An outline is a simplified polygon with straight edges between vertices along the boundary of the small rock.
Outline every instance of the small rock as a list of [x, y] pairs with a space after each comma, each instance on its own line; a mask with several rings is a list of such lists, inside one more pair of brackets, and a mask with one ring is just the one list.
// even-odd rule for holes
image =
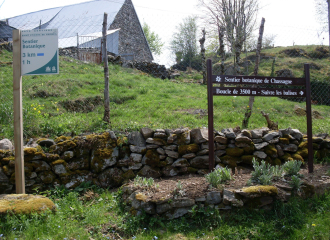
[[13, 149], [13, 145], [9, 139], [2, 139], [0, 142], [0, 150], [8, 150], [12, 151]]

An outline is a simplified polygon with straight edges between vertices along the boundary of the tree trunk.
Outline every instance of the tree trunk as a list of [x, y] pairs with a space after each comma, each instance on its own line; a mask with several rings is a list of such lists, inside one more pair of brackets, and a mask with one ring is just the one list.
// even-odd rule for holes
[[104, 121], [110, 124], [110, 108], [109, 89], [109, 71], [108, 66], [107, 47], [107, 43], [106, 39], [107, 31], [107, 18], [108, 14], [106, 13], [104, 13], [103, 27], [102, 34], [102, 44], [103, 54], [104, 68], [104, 79], [105, 83], [104, 94], [104, 114], [103, 121]]
[[205, 42], [205, 38], [206, 32], [204, 28], [202, 31], [203, 36], [199, 41], [201, 46], [201, 50], [202, 66], [203, 80], [203, 84], [206, 84], [207, 83], [206, 70], [206, 65], [205, 48], [204, 44]]
[[218, 26], [219, 43], [220, 48], [219, 49], [219, 54], [221, 59], [220, 74], [223, 75], [225, 74], [225, 69], [224, 65], [225, 59], [225, 47], [224, 42], [225, 28], [220, 26]]
[[[260, 60], [260, 53], [261, 51], [263, 34], [264, 30], [265, 18], [262, 18], [261, 25], [260, 24], [258, 43], [256, 53], [256, 58], [254, 72], [254, 76], [256, 76], [258, 75], [258, 71]], [[246, 111], [245, 116], [243, 120], [242, 127], [244, 128], [248, 128], [249, 118], [250, 118], [252, 113], [254, 100], [254, 96], [250, 96], [249, 101], [249, 105], [247, 110]], [[257, 87], [254, 85], [252, 85], [252, 87]]]

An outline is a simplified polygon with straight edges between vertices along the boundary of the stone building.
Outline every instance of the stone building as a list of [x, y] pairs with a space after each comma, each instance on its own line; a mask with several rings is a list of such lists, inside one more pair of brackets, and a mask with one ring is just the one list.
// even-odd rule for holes
[[[142, 61], [147, 61], [151, 62], [153, 58], [152, 54], [133, 4], [131, 0], [119, 1], [96, 0], [92, 1], [71, 5], [38, 11], [6, 19], [6, 23], [12, 28], [24, 30], [39, 29], [58, 29], [59, 35], [59, 47], [62, 48], [78, 47], [83, 48], [87, 46], [96, 48], [100, 48], [102, 27], [104, 12], [108, 13], [107, 25], [108, 31], [107, 41], [108, 51], [116, 55], [120, 55], [129, 60]], [[0, 26], [0, 36], [4, 33], [5, 29]], [[8, 38], [8, 32], [6, 27], [6, 37]]]

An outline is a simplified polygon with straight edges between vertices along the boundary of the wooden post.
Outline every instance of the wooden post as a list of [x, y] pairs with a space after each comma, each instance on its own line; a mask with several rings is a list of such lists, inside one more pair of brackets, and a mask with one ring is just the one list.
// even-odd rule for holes
[[212, 73], [212, 63], [211, 59], [207, 59], [207, 80], [208, 100], [208, 128], [209, 148], [209, 172], [213, 171], [215, 167], [214, 148], [214, 138], [213, 134], [214, 130], [214, 125], [213, 106], [213, 92]]
[[104, 17], [102, 35], [102, 47], [103, 51], [104, 71], [104, 79], [105, 83], [104, 94], [104, 114], [103, 121], [110, 123], [110, 108], [109, 89], [109, 72], [108, 65], [107, 46], [107, 20], [108, 14], [106, 13], [104, 13]]
[[313, 157], [314, 159], [313, 150], [313, 143], [312, 120], [311, 98], [311, 94], [310, 75], [310, 66], [309, 64], [305, 64], [304, 67], [306, 83], [306, 107], [307, 123], [307, 127], [308, 147], [308, 167], [309, 173], [313, 173], [313, 161], [314, 163]]
[[13, 30], [13, 89], [14, 111], [14, 136], [15, 158], [15, 172], [16, 194], [24, 194], [25, 192], [24, 162], [23, 139], [23, 125], [22, 102], [22, 87], [21, 64], [21, 41], [20, 34], [21, 34], [20, 30]]

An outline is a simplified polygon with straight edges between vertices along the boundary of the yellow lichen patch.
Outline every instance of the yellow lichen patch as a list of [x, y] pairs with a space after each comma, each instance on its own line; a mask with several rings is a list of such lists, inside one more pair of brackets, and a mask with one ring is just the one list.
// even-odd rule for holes
[[31, 156], [33, 156], [39, 151], [35, 148], [25, 148], [24, 151], [24, 155]]
[[75, 147], [76, 147], [76, 145], [73, 141], [69, 140], [66, 141], [62, 142], [61, 142], [56, 145], [51, 146], [49, 152], [52, 153], [59, 153], [64, 152]]
[[302, 156], [296, 153], [297, 154], [293, 154], [292, 157], [292, 159], [295, 160], [300, 161], [304, 163], [304, 160]]
[[302, 148], [304, 149], [299, 149], [296, 153], [303, 157], [303, 158], [307, 158], [308, 156], [308, 149], [306, 148]]
[[51, 210], [55, 212], [56, 208], [53, 202], [49, 199], [43, 196], [24, 194], [13, 194], [9, 195], [1, 195], [0, 200], [0, 215], [11, 214], [23, 214], [40, 213]]
[[199, 146], [196, 144], [191, 144], [189, 145], [181, 145], [178, 147], [178, 151], [180, 155], [182, 155], [190, 153], [194, 153], [199, 151]]
[[[307, 148], [308, 148], [308, 143], [306, 140], [305, 142], [301, 142], [299, 146], [300, 149]], [[316, 143], [313, 143], [313, 149], [315, 150], [316, 148], [316, 151], [319, 147], [320, 146]]]
[[36, 148], [39, 153], [44, 153], [44, 151], [40, 145], [39, 144]]
[[67, 164], [64, 160], [58, 159], [60, 160], [57, 160], [51, 163], [52, 167], [53, 166], [57, 165], [62, 164], [66, 165]]
[[245, 147], [243, 148], [244, 152], [245, 155], [249, 155], [253, 154], [254, 150], [255, 152], [255, 147], [253, 142], [249, 143], [250, 145], [250, 147]]
[[278, 189], [276, 187], [272, 186], [253, 186], [245, 188], [244, 189], [243, 187], [242, 192], [247, 193], [251, 193], [251, 194], [255, 193], [263, 195], [277, 195], [278, 193]]
[[9, 164], [10, 161], [15, 161], [15, 157], [14, 156], [10, 156], [10, 157], [3, 158], [1, 161], [1, 163], [3, 163], [5, 165]]
[[128, 144], [128, 140], [127, 137], [118, 137], [117, 142], [117, 146], [121, 146], [126, 145]]
[[160, 161], [160, 159], [158, 153], [152, 150], [149, 150], [147, 151], [145, 156], [146, 156], [145, 164], [151, 166], [151, 167], [155, 167], [159, 165]]
[[240, 158], [236, 157], [234, 157], [226, 155], [226, 156], [220, 158], [222, 162], [228, 166], [228, 167], [233, 168], [237, 167], [237, 162], [240, 162]]
[[292, 155], [288, 153], [286, 153], [280, 158], [286, 162], [287, 161], [291, 161], [294, 159], [290, 156]]
[[140, 201], [146, 202], [147, 198], [147, 196], [146, 195], [142, 193], [137, 193], [139, 194], [136, 194], [135, 198]]
[[291, 143], [290, 142], [290, 139], [288, 138], [280, 138], [280, 143], [287, 144]]
[[71, 136], [61, 136], [57, 138], [56, 137], [55, 142], [58, 143], [63, 142], [69, 140], [73, 139], [72, 138]]
[[48, 162], [52, 162], [59, 159], [60, 158], [58, 154], [49, 154], [47, 153], [43, 155], [43, 160], [47, 161]]
[[271, 144], [267, 146], [264, 148], [264, 151], [268, 156], [273, 157], [277, 157], [277, 151], [274, 145]]
[[8, 150], [0, 150], [0, 159], [3, 158], [8, 157], [12, 155], [12, 151]]
[[106, 159], [112, 157], [113, 149], [111, 148], [106, 148], [102, 149], [98, 149], [95, 151], [95, 155], [96, 155], [104, 159]]

